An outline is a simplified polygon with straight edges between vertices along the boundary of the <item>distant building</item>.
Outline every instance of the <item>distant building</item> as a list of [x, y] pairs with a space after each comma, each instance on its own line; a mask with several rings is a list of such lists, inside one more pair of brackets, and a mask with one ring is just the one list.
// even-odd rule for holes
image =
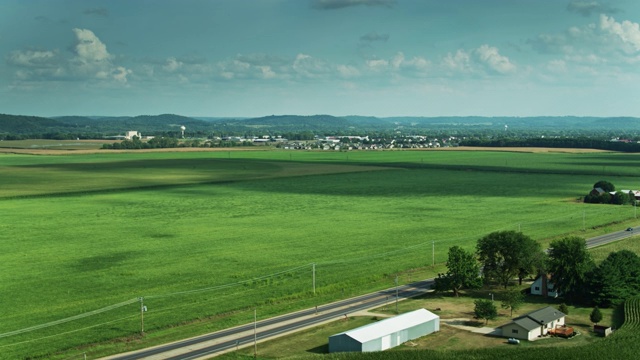
[[439, 317], [425, 309], [421, 309], [406, 313], [341, 333], [333, 335], [329, 337], [329, 352], [367, 352], [382, 351], [400, 345], [405, 342], [439, 331]]
[[540, 295], [546, 297], [551, 297], [555, 298], [559, 296], [559, 293], [555, 290], [554, 285], [550, 280], [550, 275], [542, 275], [535, 279], [530, 288], [531, 295]]
[[132, 140], [134, 136], [139, 138], [140, 140], [141, 138], [141, 134], [137, 131], [127, 131], [124, 138], [127, 140]]

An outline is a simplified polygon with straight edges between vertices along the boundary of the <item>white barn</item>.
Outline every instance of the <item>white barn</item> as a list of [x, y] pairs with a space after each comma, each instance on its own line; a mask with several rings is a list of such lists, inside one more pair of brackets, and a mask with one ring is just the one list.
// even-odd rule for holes
[[405, 342], [431, 333], [439, 331], [439, 317], [425, 309], [421, 309], [406, 313], [341, 333], [333, 335], [329, 337], [329, 352], [367, 352], [382, 351], [400, 345]]

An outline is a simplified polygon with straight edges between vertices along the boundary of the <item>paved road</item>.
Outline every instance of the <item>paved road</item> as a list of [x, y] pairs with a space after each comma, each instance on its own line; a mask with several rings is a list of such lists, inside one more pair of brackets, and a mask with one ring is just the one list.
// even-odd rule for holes
[[[395, 301], [396, 289], [393, 288], [372, 293], [322, 306], [293, 313], [257, 322], [254, 329], [254, 324], [249, 324], [189, 339], [129, 353], [109, 357], [103, 359], [116, 360], [129, 360], [146, 359], [183, 360], [201, 359], [205, 358], [251, 344], [256, 340], [263, 340], [310, 326], [343, 318], [348, 314], [377, 307]], [[428, 291], [433, 283], [433, 278], [397, 287], [398, 299], [404, 299], [422, 294]], [[599, 246], [633, 236], [638, 231], [629, 231], [624, 230], [592, 238], [586, 241], [589, 248]]]
[[586, 240], [587, 247], [590, 248], [606, 244], [612, 242], [624, 239], [636, 235], [637, 232], [640, 232], [640, 227], [639, 230], [635, 230], [629, 231], [623, 230], [592, 238]]
[[[366, 310], [394, 302], [396, 295], [396, 289], [392, 288], [317, 307], [317, 314], [315, 308], [260, 321], [255, 324], [256, 332], [255, 337], [258, 341], [270, 338], [305, 327], [344, 318], [346, 314], [352, 314], [359, 311]], [[242, 326], [172, 343], [138, 351], [104, 358], [112, 360], [155, 359], [175, 360], [198, 359], [254, 343], [254, 324], [248, 324]], [[397, 293], [400, 300], [419, 295], [429, 290], [433, 282], [432, 280], [424, 280], [410, 284], [398, 286]]]

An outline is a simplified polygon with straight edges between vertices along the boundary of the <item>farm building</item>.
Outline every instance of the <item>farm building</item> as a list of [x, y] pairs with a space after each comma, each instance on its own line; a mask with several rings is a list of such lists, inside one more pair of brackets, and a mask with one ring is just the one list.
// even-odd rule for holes
[[382, 351], [399, 345], [405, 342], [434, 332], [439, 331], [439, 316], [436, 315], [424, 309], [420, 309], [411, 312], [402, 314], [397, 316], [341, 333], [333, 335], [329, 337], [329, 352], [365, 352]]
[[554, 288], [554, 284], [550, 280], [550, 275], [539, 275], [532, 284], [530, 288], [532, 295], [540, 295], [546, 297], [553, 297], [555, 298], [559, 296], [559, 294]]
[[550, 306], [534, 311], [516, 318], [508, 324], [502, 326], [502, 335], [505, 337], [527, 340], [533, 340], [539, 337], [547, 335], [550, 330], [555, 330], [557, 327], [565, 324], [565, 319], [566, 315], [558, 310]]

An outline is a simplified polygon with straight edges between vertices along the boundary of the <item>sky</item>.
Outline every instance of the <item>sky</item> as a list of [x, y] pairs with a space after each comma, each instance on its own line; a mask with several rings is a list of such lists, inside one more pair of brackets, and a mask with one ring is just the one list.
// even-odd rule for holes
[[130, 116], [168, 113], [204, 117], [248, 117], [284, 114], [310, 115], [314, 114], [384, 116], [640, 116], [640, 0], [173, 0], [1, 0], [0, 5], [0, 113], [42, 116], [80, 115], [95, 116]]

